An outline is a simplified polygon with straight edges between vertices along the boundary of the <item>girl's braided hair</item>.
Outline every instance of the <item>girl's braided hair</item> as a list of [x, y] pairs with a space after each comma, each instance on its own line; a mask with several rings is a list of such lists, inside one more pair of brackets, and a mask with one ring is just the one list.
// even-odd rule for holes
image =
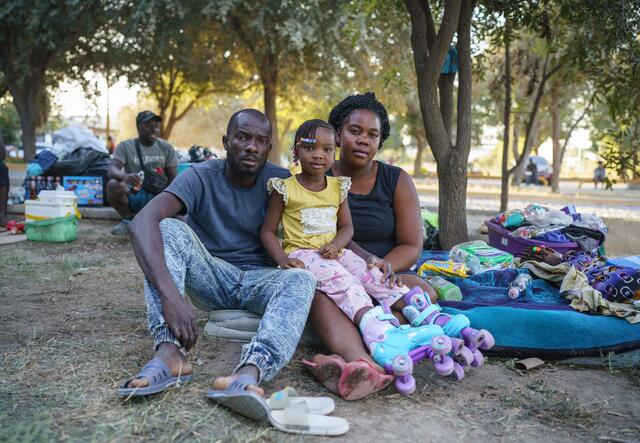
[[335, 134], [335, 128], [329, 123], [323, 120], [319, 119], [314, 119], [303, 122], [299, 127], [296, 132], [294, 137], [294, 141], [293, 145], [291, 149], [294, 156], [294, 160], [296, 160], [295, 150], [299, 143], [304, 142], [309, 139], [315, 140], [316, 132], [318, 128], [325, 128], [331, 131]]

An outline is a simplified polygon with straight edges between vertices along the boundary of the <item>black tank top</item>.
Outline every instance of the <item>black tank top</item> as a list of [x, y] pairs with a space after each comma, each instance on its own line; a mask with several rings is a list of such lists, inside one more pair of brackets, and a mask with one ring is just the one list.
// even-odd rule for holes
[[[354, 194], [349, 191], [348, 198], [354, 229], [354, 235], [353, 240], [366, 250], [380, 257], [387, 255], [395, 246], [395, 218], [393, 210], [393, 198], [399, 177], [402, 169], [377, 160], [377, 169], [376, 180], [373, 188], [369, 194]], [[327, 175], [333, 175], [332, 170], [328, 170]]]

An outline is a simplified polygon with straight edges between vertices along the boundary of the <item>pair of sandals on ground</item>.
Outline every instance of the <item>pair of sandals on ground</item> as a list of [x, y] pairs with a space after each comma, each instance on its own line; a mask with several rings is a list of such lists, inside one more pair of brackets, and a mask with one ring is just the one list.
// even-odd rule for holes
[[[207, 393], [208, 398], [252, 420], [267, 423], [279, 430], [290, 433], [335, 436], [345, 434], [349, 429], [349, 423], [344, 418], [329, 416], [336, 408], [333, 399], [326, 397], [300, 397], [293, 388], [288, 387], [273, 394], [268, 400], [246, 388], [252, 385], [257, 386], [257, 381], [249, 375], [240, 375], [224, 390], [209, 389]], [[133, 378], [125, 382], [117, 391], [118, 396], [125, 398], [148, 396], [159, 393], [172, 386], [178, 387], [193, 380], [194, 374], [173, 376], [169, 367], [159, 358], [154, 358]], [[147, 386], [138, 388], [129, 387], [131, 380], [145, 378], [149, 381]]]

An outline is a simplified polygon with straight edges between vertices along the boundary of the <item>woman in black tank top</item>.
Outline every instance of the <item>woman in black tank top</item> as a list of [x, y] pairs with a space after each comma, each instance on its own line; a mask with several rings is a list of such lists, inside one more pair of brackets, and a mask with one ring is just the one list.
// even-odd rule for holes
[[[390, 128], [386, 110], [373, 93], [347, 97], [330, 112], [329, 121], [336, 129], [338, 135], [337, 140], [341, 149], [340, 158], [329, 173], [336, 176], [351, 176], [352, 184], [348, 197], [354, 228], [354, 236], [349, 248], [368, 261], [371, 266], [378, 266], [384, 273], [390, 285], [400, 281], [408, 287], [419, 286], [433, 294], [430, 287], [414, 273], [397, 275], [408, 271], [418, 258], [422, 249], [422, 232], [419, 201], [416, 189], [409, 175], [402, 169], [374, 160], [376, 153], [388, 136]], [[381, 389], [389, 383], [389, 378], [381, 378], [383, 370], [373, 362], [363, 344], [359, 331], [330, 298], [317, 291], [310, 313], [310, 321], [317, 334], [330, 351], [337, 355], [329, 357], [316, 354], [312, 360], [318, 370], [313, 372], [323, 384], [334, 391], [339, 385], [339, 393], [344, 399], [357, 399]], [[344, 359], [341, 378], [358, 377], [366, 380], [328, 380], [323, 377], [323, 365], [336, 365], [337, 356]], [[352, 371], [351, 365], [357, 366], [360, 371]], [[362, 377], [363, 364], [367, 375]]]

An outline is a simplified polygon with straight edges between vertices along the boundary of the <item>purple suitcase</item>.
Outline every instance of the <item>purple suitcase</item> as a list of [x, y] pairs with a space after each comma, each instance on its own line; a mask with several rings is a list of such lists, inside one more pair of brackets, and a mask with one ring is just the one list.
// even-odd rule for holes
[[558, 252], [563, 254], [568, 251], [573, 250], [581, 250], [580, 246], [574, 242], [565, 242], [561, 243], [553, 242], [548, 242], [531, 239], [512, 236], [510, 231], [504, 228], [496, 222], [491, 219], [485, 222], [488, 229], [489, 240], [488, 244], [496, 248], [510, 253], [515, 256], [520, 257], [523, 251], [534, 246], [546, 247], [551, 248]]

